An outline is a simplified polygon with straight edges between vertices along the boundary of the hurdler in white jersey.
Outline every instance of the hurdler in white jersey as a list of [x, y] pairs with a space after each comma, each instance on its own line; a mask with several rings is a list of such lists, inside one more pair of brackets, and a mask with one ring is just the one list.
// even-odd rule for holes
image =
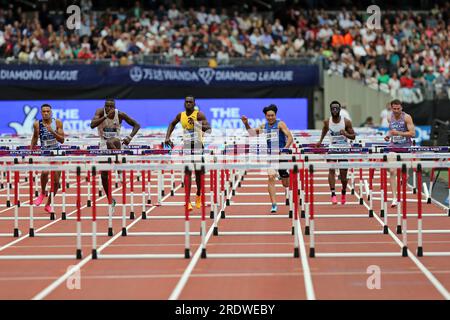
[[[353, 130], [351, 121], [348, 119], [341, 116], [340, 111], [341, 107], [339, 101], [334, 101], [330, 103], [331, 118], [324, 120], [324, 123], [320, 140], [316, 146], [320, 147], [325, 136], [328, 134], [330, 139], [329, 149], [330, 148], [350, 147], [350, 143], [349, 140], [355, 139], [355, 134]], [[346, 199], [347, 177], [347, 169], [340, 169], [340, 177], [342, 185], [341, 198], [341, 203], [345, 205]], [[333, 204], [337, 204], [337, 200], [335, 192], [335, 170], [330, 168], [328, 179], [331, 192], [331, 199]]]
[[[96, 110], [94, 117], [91, 122], [91, 128], [93, 129], [97, 127], [100, 138], [100, 149], [121, 149], [121, 144], [128, 145], [139, 130], [140, 126], [136, 121], [127, 115], [127, 114], [116, 109], [114, 100], [108, 98], [105, 102], [104, 107]], [[107, 196], [110, 203], [114, 203], [113, 199], [109, 196], [109, 191], [108, 174], [105, 170], [101, 172], [102, 183], [105, 193]], [[121, 141], [120, 136], [122, 123], [123, 119], [128, 124], [133, 127], [131, 134]]]
[[328, 121], [328, 133], [330, 141], [330, 147], [346, 147], [350, 146], [349, 141], [346, 135], [342, 134], [342, 131], [345, 131], [346, 125], [346, 118], [345, 118], [341, 116], [339, 122], [335, 123], [332, 116], [331, 116]]
[[121, 123], [119, 120], [119, 112], [116, 108], [114, 111], [114, 116], [112, 119], [107, 116], [105, 109], [103, 109], [105, 120], [101, 123], [97, 127], [100, 140], [100, 149], [107, 149], [107, 140], [115, 138], [120, 139]]

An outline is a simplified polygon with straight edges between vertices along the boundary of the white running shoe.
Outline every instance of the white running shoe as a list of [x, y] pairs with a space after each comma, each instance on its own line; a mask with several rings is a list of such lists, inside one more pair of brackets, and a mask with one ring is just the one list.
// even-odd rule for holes
[[391, 208], [397, 207], [398, 203], [396, 199], [393, 199], [391, 204]]

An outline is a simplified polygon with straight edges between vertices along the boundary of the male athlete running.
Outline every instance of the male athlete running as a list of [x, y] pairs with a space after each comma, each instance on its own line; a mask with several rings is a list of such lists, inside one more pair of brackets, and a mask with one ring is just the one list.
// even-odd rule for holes
[[[64, 137], [63, 124], [61, 120], [52, 118], [52, 107], [48, 104], [43, 104], [41, 107], [42, 120], [35, 121], [33, 128], [33, 134], [30, 148], [32, 149], [36, 146], [39, 138], [41, 145], [41, 150], [54, 150], [59, 149], [60, 144], [64, 143], [65, 138]], [[43, 202], [45, 195], [49, 175], [49, 171], [43, 171], [40, 176], [41, 186], [41, 194], [34, 200], [34, 204], [38, 206]], [[54, 183], [53, 187], [55, 196], [59, 186], [59, 182], [61, 174], [61, 171], [54, 171]], [[54, 213], [53, 207], [51, 205], [53, 199], [49, 195], [44, 210], [49, 213]]]
[[[389, 127], [389, 132], [385, 137], [385, 141], [390, 141], [389, 147], [398, 148], [407, 148], [412, 146], [412, 140], [415, 136], [415, 127], [411, 115], [407, 114], [403, 111], [401, 101], [397, 100], [393, 100], [391, 103], [391, 108], [392, 113], [389, 119], [388, 117]], [[390, 182], [393, 198], [391, 205], [391, 207], [397, 207], [397, 192], [396, 173], [396, 169], [392, 168], [390, 170]], [[389, 158], [391, 158], [391, 153]]]
[[[189, 95], [185, 97], [184, 108], [185, 106], [185, 111], [178, 113], [174, 120], [170, 123], [166, 133], [165, 144], [173, 148], [173, 143], [170, 139], [172, 133], [176, 125], [180, 122], [184, 131], [183, 136], [183, 148], [184, 154], [194, 154], [194, 151], [202, 152], [204, 147], [203, 144], [203, 134], [206, 132], [210, 132], [211, 128], [204, 113], [195, 109], [195, 98]], [[196, 196], [196, 208], [201, 208], [201, 171], [195, 171], [197, 189]], [[188, 193], [190, 196], [192, 180], [192, 176], [189, 177]], [[192, 210], [192, 205], [189, 200], [188, 210]]]
[[[293, 139], [292, 135], [285, 123], [276, 117], [278, 109], [273, 103], [263, 109], [267, 122], [255, 129], [252, 129], [249, 124], [247, 116], [242, 116], [241, 119], [250, 135], [256, 135], [264, 132], [267, 136], [267, 142], [268, 154], [273, 154], [288, 151], [282, 149], [287, 149], [292, 145]], [[268, 172], [268, 190], [272, 205], [271, 213], [277, 213], [276, 188], [275, 184], [277, 175], [274, 170], [270, 169]], [[287, 170], [278, 170], [282, 183], [285, 188], [289, 187], [289, 174]], [[275, 145], [277, 140], [279, 145]], [[276, 142], [273, 145], [272, 142]]]
[[[348, 147], [350, 146], [349, 139], [354, 140], [355, 138], [355, 133], [352, 126], [352, 122], [346, 118], [342, 117], [340, 114], [341, 104], [337, 101], [332, 101], [330, 104], [331, 118], [324, 120], [324, 122], [321, 137], [316, 146], [320, 147], [324, 137], [328, 134], [330, 138], [330, 148], [337, 148]], [[341, 204], [345, 204], [346, 202], [347, 175], [348, 169], [340, 169], [340, 179], [342, 184], [341, 197]], [[335, 192], [335, 170], [330, 168], [328, 178], [331, 194], [331, 199], [333, 205], [338, 203]]]
[[[140, 129], [139, 123], [127, 115], [127, 114], [116, 109], [114, 99], [107, 99], [103, 108], [100, 108], [96, 110], [94, 117], [91, 122], [91, 128], [93, 129], [97, 127], [100, 138], [100, 144], [99, 142], [100, 149], [121, 149], [121, 144], [128, 145]], [[110, 203], [114, 204], [114, 199], [109, 199], [109, 194], [108, 171], [102, 171], [101, 173], [102, 185]], [[121, 142], [120, 137], [120, 133], [123, 119], [128, 124], [133, 127], [131, 134], [123, 139]]]

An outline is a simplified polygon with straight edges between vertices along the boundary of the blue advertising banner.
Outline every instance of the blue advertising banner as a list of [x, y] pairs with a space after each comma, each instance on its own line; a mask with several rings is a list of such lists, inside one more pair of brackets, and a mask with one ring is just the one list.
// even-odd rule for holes
[[[278, 118], [286, 122], [287, 126], [292, 129], [302, 130], [307, 129], [308, 115], [307, 98], [262, 98], [260, 99], [196, 99], [197, 106], [205, 114], [213, 129], [231, 129], [244, 128], [240, 118], [243, 114], [249, 118], [249, 123], [253, 128], [261, 125], [265, 120], [262, 109], [270, 104], [278, 105]], [[41, 118], [40, 111], [40, 106], [46, 102], [52, 106], [53, 117], [62, 120], [65, 132], [74, 132], [97, 133], [89, 126], [96, 109], [104, 106], [104, 100], [35, 100], [31, 101], [23, 100], [20, 101], [0, 101], [0, 108], [2, 116], [0, 120], [0, 133], [19, 134], [31, 134], [34, 121]], [[178, 113], [184, 110], [184, 99], [144, 99], [142, 100], [116, 100], [116, 108], [124, 112], [139, 122], [142, 128], [153, 129], [165, 129]]]
[[71, 86], [94, 85], [104, 86], [109, 85], [142, 85], [187, 86], [228, 86], [232, 85], [247, 86], [283, 86], [287, 85], [314, 86], [319, 85], [319, 69], [317, 65], [260, 67], [226, 67], [226, 68], [154, 66], [137, 65], [129, 67], [114, 67], [93, 65], [42, 66], [28, 65], [0, 65], [0, 86], [11, 85], [36, 86], [51, 86], [56, 85]]

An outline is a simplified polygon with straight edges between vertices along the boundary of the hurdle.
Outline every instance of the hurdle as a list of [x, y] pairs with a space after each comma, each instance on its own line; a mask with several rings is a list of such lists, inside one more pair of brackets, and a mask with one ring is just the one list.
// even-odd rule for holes
[[[371, 166], [384, 167], [372, 162], [365, 164], [359, 162], [357, 163], [318, 163], [309, 165], [309, 191], [310, 195], [309, 212], [309, 226], [310, 248], [309, 256], [312, 258], [319, 257], [335, 258], [336, 257], [380, 257], [407, 256], [407, 244], [406, 205], [403, 214], [403, 226], [405, 231], [403, 235], [403, 246], [401, 252], [316, 252], [315, 237], [318, 235], [338, 235], [361, 234], [384, 234], [386, 225], [384, 225], [382, 230], [358, 230], [352, 231], [342, 230], [323, 231], [315, 230], [315, 214], [314, 210], [315, 206], [314, 195], [314, 172], [315, 168], [320, 168], [324, 169], [333, 168], [346, 168], [350, 166], [360, 167], [358, 168], [360, 169]], [[404, 178], [406, 182], [406, 164], [403, 164], [402, 168], [404, 168], [405, 174]], [[399, 165], [398, 163], [388, 165], [391, 167], [395, 167]], [[403, 201], [406, 202], [406, 193], [405, 191]], [[388, 164], [380, 164], [386, 166]], [[362, 200], [362, 194], [360, 198]]]
[[[293, 190], [292, 191], [293, 201], [294, 207], [293, 218], [296, 222], [293, 226], [293, 231], [246, 231], [232, 232], [230, 231], [226, 232], [222, 231], [216, 235], [294, 235], [294, 248], [293, 253], [212, 253], [214, 254], [209, 253], [202, 258], [231, 258], [235, 259], [250, 258], [300, 258], [299, 243], [299, 218], [298, 179], [298, 166], [294, 164], [294, 168], [290, 170], [290, 177]], [[202, 248], [202, 252], [206, 250], [206, 243]], [[217, 218], [220, 219], [221, 215]]]
[[[189, 188], [189, 179], [188, 177], [192, 171], [191, 166], [186, 165], [185, 168], [184, 180], [185, 196], [185, 203], [184, 207], [185, 213], [185, 231], [180, 233], [171, 232], [162, 233], [164, 232], [127, 232], [126, 225], [122, 232], [122, 236], [144, 236], [167, 235], [179, 235], [184, 236], [185, 241], [184, 252], [183, 254], [111, 254], [100, 254], [96, 247], [96, 242], [93, 238], [92, 245], [93, 245], [92, 252], [93, 253], [92, 257], [97, 260], [103, 259], [176, 259], [188, 259], [191, 257], [190, 250], [190, 236], [193, 235], [190, 230], [188, 203], [190, 202], [188, 190]], [[203, 207], [202, 216], [202, 224], [200, 237], [204, 235], [204, 230], [205, 212]], [[122, 172], [126, 172], [124, 167]], [[125, 203], [125, 198], [123, 198], [123, 203]], [[123, 183], [127, 182], [124, 178]], [[93, 214], [93, 222], [95, 221]]]

